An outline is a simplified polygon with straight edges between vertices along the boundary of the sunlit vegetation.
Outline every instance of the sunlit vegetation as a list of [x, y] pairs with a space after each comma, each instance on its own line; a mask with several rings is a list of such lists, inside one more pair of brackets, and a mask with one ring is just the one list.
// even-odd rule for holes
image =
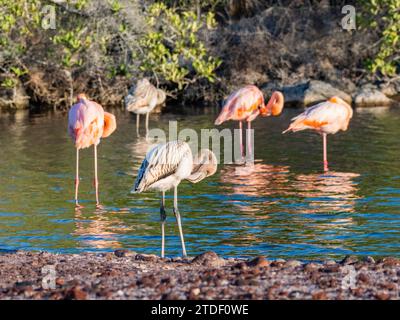
[[[119, 103], [129, 86], [139, 77], [148, 76], [153, 83], [170, 91], [182, 94], [189, 86], [202, 85], [213, 86], [224, 81], [223, 60], [230, 59], [227, 52], [225, 57], [215, 47], [219, 41], [215, 36], [212, 45], [210, 40], [218, 28], [226, 28], [231, 20], [257, 19], [257, 15], [273, 6], [288, 6], [290, 1], [230, 0], [150, 0], [146, 1], [130, 0], [68, 0], [64, 1], [46, 0], [0, 0], [0, 93], [2, 97], [9, 96], [15, 97], [15, 88], [23, 88], [31, 98], [31, 103], [58, 108], [68, 106], [76, 91], [85, 91], [92, 97], [104, 103]], [[360, 25], [377, 39], [365, 66], [373, 76], [393, 76], [399, 73], [399, 59], [400, 0], [358, 0], [356, 4]], [[298, 1], [295, 7], [310, 6], [313, 1], [305, 3]], [[13, 91], [12, 95], [6, 93]]]
[[[199, 11], [183, 4], [179, 5], [150, 1], [145, 7], [141, 7], [139, 1], [124, 2], [116, 0], [104, 0], [100, 1], [84, 0], [62, 2], [41, 0], [0, 0], [0, 80], [2, 88], [13, 88], [21, 82], [34, 83], [28, 88], [36, 98], [48, 90], [47, 102], [51, 104], [60, 99], [69, 104], [74, 92], [87, 86], [90, 81], [95, 96], [101, 87], [105, 96], [111, 96], [107, 88], [111, 83], [120, 96], [125, 90], [131, 78], [149, 76], [174, 90], [182, 90], [199, 79], [205, 79], [210, 82], [214, 82], [216, 78], [215, 71], [221, 63], [219, 59], [210, 55], [199, 34], [205, 29], [216, 28], [216, 22], [212, 9], [212, 3], [202, 3]], [[43, 88], [48, 72], [59, 78], [59, 83], [48, 83], [47, 88]], [[55, 93], [57, 86], [68, 93], [62, 99], [63, 93]], [[50, 19], [56, 27], [51, 28]], [[87, 83], [81, 82], [86, 77]]]
[[371, 72], [375, 73], [378, 72], [382, 73], [383, 75], [392, 76], [399, 72], [400, 62], [400, 43], [399, 39], [400, 27], [400, 0], [360, 0], [361, 7], [364, 9], [360, 17], [363, 28], [372, 28], [379, 36], [379, 41], [377, 44], [378, 50], [375, 56], [367, 61], [367, 66]]
[[179, 11], [173, 8], [168, 8], [164, 3], [156, 3], [149, 7], [147, 14], [146, 21], [149, 28], [147, 32], [140, 41], [142, 51], [139, 57], [141, 62], [140, 67], [142, 71], [153, 73], [155, 78], [159, 78], [176, 83], [179, 89], [194, 82], [199, 78], [205, 78], [211, 82], [215, 82], [215, 71], [222, 61], [207, 54], [207, 51], [204, 44], [199, 38], [198, 34], [204, 27], [209, 29], [217, 27], [213, 12], [210, 11], [206, 14], [201, 16], [190, 10]]

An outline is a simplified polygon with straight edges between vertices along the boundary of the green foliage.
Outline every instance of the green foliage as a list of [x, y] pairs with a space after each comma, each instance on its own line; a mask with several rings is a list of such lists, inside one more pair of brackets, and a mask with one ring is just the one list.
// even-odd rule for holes
[[54, 44], [61, 45], [63, 49], [62, 63], [65, 67], [70, 68], [74, 66], [74, 65], [79, 66], [83, 64], [83, 61], [79, 54], [89, 47], [92, 41], [90, 35], [85, 35], [85, 30], [81, 27], [76, 27], [75, 29], [68, 31], [62, 31], [52, 38]]
[[113, 13], [117, 13], [120, 12], [123, 7], [118, 0], [109, 0], [110, 9], [111, 9]]
[[[60, 91], [72, 92], [77, 88], [86, 86], [83, 79], [104, 91], [108, 81], [115, 81], [126, 87], [126, 79], [150, 74], [171, 88], [180, 90], [202, 78], [214, 83], [216, 79], [215, 71], [222, 62], [208, 53], [202, 35], [205, 30], [216, 28], [216, 23], [213, 8], [226, 0], [173, 1], [153, 2], [110, 0], [69, 0], [61, 2], [50, 0], [0, 0], [0, 87], [11, 88], [17, 85], [21, 77], [27, 73], [39, 82], [38, 91], [45, 86], [42, 80], [46, 80], [53, 90], [53, 82], [61, 86]], [[51, 13], [55, 13], [54, 20], [57, 29], [45, 28], [42, 22], [49, 21]], [[51, 99], [57, 99], [52, 90]], [[47, 75], [54, 72], [54, 77]], [[147, 3], [153, 4], [146, 8]], [[54, 6], [49, 10], [48, 5]]]
[[28, 38], [33, 35], [33, 30], [34, 30], [40, 27], [41, 19], [41, 2], [38, 0], [15, 0], [11, 1], [7, 0], [0, 0], [0, 44], [4, 54], [12, 55], [20, 51], [20, 47], [26, 44], [22, 42], [16, 43], [13, 41], [21, 37]]
[[209, 9], [213, 12], [217, 7], [221, 6], [225, 6], [228, 2], [228, 0], [167, 0], [163, 2], [168, 6], [169, 6], [186, 9], [191, 9], [193, 10], [199, 8], [203, 9], [201, 8]]
[[7, 78], [6, 78], [2, 81], [1, 86], [1, 87], [5, 88], [10, 89], [14, 88], [17, 84], [17, 80], [15, 78], [9, 77]]
[[68, 0], [67, 3], [74, 6], [77, 10], [81, 10], [85, 8], [88, 4], [89, 0]]
[[175, 83], [180, 91], [185, 86], [196, 81], [202, 77], [213, 83], [216, 79], [215, 72], [216, 68], [220, 65], [221, 61], [207, 54], [207, 51], [204, 44], [199, 38], [200, 31], [204, 28], [212, 29], [216, 26], [214, 15], [211, 11], [200, 17], [193, 10], [186, 10], [178, 11], [177, 9], [167, 7], [164, 3], [157, 2], [149, 7], [146, 20], [150, 31], [144, 35], [140, 41], [142, 49], [140, 69], [145, 72], [152, 72], [156, 78], [160, 78]]
[[380, 37], [379, 49], [375, 57], [367, 61], [367, 66], [370, 71], [374, 73], [379, 72], [383, 74], [383, 75], [392, 76], [396, 74], [400, 66], [400, 55], [399, 57], [400, 45], [399, 37], [400, 29], [400, 0], [360, 0], [361, 5], [362, 3], [363, 12], [359, 18], [362, 26], [365, 28], [372, 28], [377, 31]]

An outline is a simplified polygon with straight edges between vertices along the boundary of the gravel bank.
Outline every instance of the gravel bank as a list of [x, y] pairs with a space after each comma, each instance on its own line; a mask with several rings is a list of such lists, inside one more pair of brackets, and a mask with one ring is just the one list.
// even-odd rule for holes
[[[121, 250], [112, 253], [54, 254], [43, 252], [26, 252], [22, 251], [0, 254], [0, 299], [399, 299], [400, 258], [386, 258], [376, 261], [370, 257], [358, 260], [354, 257], [347, 257], [342, 261], [310, 262], [306, 263], [294, 260], [279, 260], [271, 261], [263, 257], [248, 260], [240, 259], [222, 259], [212, 252], [205, 253], [192, 259], [170, 258], [162, 259], [154, 255], [147, 255]], [[53, 288], [44, 289], [42, 283]]]

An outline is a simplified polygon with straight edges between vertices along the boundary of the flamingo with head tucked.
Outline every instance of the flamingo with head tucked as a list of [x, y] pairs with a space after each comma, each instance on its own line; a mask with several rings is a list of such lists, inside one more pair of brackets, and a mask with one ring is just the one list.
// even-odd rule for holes
[[314, 130], [322, 135], [323, 139], [323, 164], [325, 172], [329, 171], [327, 155], [327, 135], [336, 133], [340, 130], [345, 131], [348, 129], [349, 123], [353, 115], [352, 107], [342, 99], [336, 96], [334, 96], [328, 100], [311, 107], [293, 119], [288, 129], [282, 133], [300, 131], [308, 129]]
[[263, 94], [259, 88], [253, 85], [248, 85], [232, 93], [227, 99], [219, 115], [215, 121], [215, 125], [219, 125], [226, 121], [231, 120], [239, 121], [241, 157], [244, 158], [244, 147], [242, 139], [242, 122], [246, 121], [248, 125], [247, 143], [250, 154], [252, 153], [251, 146], [250, 136], [251, 122], [259, 115], [264, 117], [271, 116], [277, 116], [281, 114], [284, 103], [284, 98], [282, 93], [278, 91], [274, 91], [268, 103], [265, 105]]
[[97, 163], [97, 146], [100, 142], [100, 139], [107, 137], [115, 131], [116, 127], [116, 121], [115, 116], [104, 111], [101, 105], [88, 99], [85, 94], [79, 94], [77, 97], [77, 103], [72, 106], [69, 112], [68, 127], [68, 131], [75, 144], [76, 150], [76, 168], [75, 191], [75, 202], [78, 207], [79, 166], [79, 150], [90, 147], [92, 144], [94, 147], [94, 159], [95, 175], [94, 182], [96, 194], [96, 205], [99, 205]]
[[217, 169], [217, 160], [215, 154], [211, 151], [207, 149], [202, 149], [197, 155], [193, 157], [192, 152], [188, 144], [182, 141], [172, 141], [159, 144], [148, 152], [140, 167], [132, 192], [139, 193], [148, 190], [157, 190], [162, 192], [162, 198], [160, 208], [162, 243], [161, 256], [164, 257], [165, 237], [165, 231], [164, 229], [166, 217], [165, 206], [165, 192], [173, 187], [174, 191], [174, 202], [173, 211], [177, 221], [181, 241], [183, 256], [186, 256], [186, 251], [181, 222], [180, 214], [178, 208], [178, 195], [177, 188], [182, 180], [188, 180], [193, 183], [196, 183], [215, 173]]
[[149, 122], [149, 115], [155, 108], [155, 107], [164, 103], [166, 98], [166, 95], [164, 91], [160, 89], [158, 89], [153, 85], [150, 82], [147, 78], [145, 78], [138, 81], [134, 89], [133, 93], [129, 93], [125, 98], [125, 105], [127, 110], [136, 114], [136, 129], [139, 134], [139, 122], [140, 114], [146, 114], [146, 133], [148, 132]]

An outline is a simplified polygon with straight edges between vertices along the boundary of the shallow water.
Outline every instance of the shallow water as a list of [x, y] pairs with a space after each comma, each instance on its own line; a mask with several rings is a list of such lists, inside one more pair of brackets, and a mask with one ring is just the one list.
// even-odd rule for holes
[[[341, 257], [346, 254], [382, 256], [391, 255], [400, 256], [400, 109], [358, 109], [347, 132], [338, 134], [328, 139], [331, 172], [326, 176], [321, 173], [322, 142], [319, 135], [309, 132], [280, 135], [298, 110], [287, 109], [280, 118], [257, 119], [254, 123], [255, 133], [255, 165], [251, 167], [232, 165], [221, 165], [215, 175], [195, 185], [183, 181], [179, 189], [179, 202], [188, 253], [192, 255], [211, 249], [224, 256], [247, 256], [263, 254], [275, 258], [323, 259]], [[126, 248], [139, 252], [160, 254], [159, 194], [155, 193], [130, 194], [136, 173], [149, 144], [143, 137], [137, 138], [135, 131], [135, 117], [122, 111], [115, 110], [119, 127], [112, 136], [102, 141], [99, 148], [100, 200], [104, 208], [95, 210], [93, 186], [93, 148], [81, 151], [81, 173], [80, 196], [83, 209], [76, 211], [73, 200], [74, 192], [75, 150], [67, 134], [67, 114], [53, 114], [29, 115], [25, 112], [0, 116], [0, 249], [47, 250], [58, 252], [105, 251]], [[214, 112], [208, 110], [188, 115], [152, 115], [150, 126], [168, 129], [168, 120], [179, 120], [179, 128], [213, 128]], [[181, 253], [178, 232], [171, 207], [172, 199], [170, 192], [167, 198], [166, 254], [170, 257]], [[230, 122], [222, 127], [234, 128], [238, 124]]]

